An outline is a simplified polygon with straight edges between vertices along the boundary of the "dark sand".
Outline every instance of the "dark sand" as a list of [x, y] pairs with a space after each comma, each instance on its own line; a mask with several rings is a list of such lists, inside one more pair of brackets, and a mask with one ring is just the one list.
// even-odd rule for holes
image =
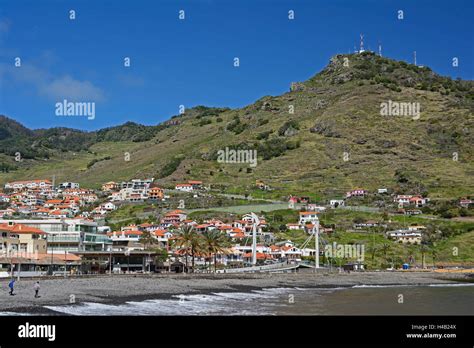
[[412, 272], [369, 272], [336, 274], [303, 272], [297, 273], [249, 274], [190, 274], [121, 275], [72, 278], [40, 279], [40, 298], [34, 298], [34, 284], [37, 279], [22, 279], [16, 282], [15, 291], [16, 295], [11, 297], [8, 293], [8, 279], [0, 279], [0, 311], [16, 312], [21, 313], [50, 314], [55, 313], [42, 307], [46, 305], [66, 305], [71, 304], [70, 299], [73, 294], [77, 305], [83, 302], [93, 302], [111, 304], [118, 304], [130, 301], [138, 301], [150, 299], [168, 298], [174, 295], [196, 293], [205, 294], [213, 292], [220, 292], [231, 291], [244, 292], [256, 289], [282, 287], [288, 288], [295, 287], [323, 287], [327, 288], [336, 287], [351, 287], [355, 285], [414, 285], [443, 284], [464, 281], [473, 281], [474, 275], [458, 273]]

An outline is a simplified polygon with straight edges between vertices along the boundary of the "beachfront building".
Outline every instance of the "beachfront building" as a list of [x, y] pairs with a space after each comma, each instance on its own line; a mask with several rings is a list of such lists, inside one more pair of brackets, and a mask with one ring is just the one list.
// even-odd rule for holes
[[10, 221], [12, 222], [0, 224], [1, 243], [0, 250], [5, 251], [17, 251], [27, 253], [46, 253], [47, 249], [46, 233], [39, 229], [29, 226], [17, 223]]
[[107, 250], [111, 248], [112, 244], [111, 240], [104, 234], [98, 232], [97, 228], [98, 226], [96, 222], [89, 220], [76, 218], [72, 219], [61, 219], [9, 220], [0, 220], [0, 224], [6, 224], [10, 223], [21, 224], [35, 228], [45, 232], [47, 237], [48, 249], [48, 253], [62, 253], [74, 251], [89, 250]]
[[6, 224], [0, 224], [0, 253], [5, 253], [13, 251], [17, 251], [19, 248], [19, 239], [18, 235], [11, 230], [10, 225]]
[[119, 273], [126, 273], [155, 271], [155, 262], [156, 252], [139, 250], [117, 251], [81, 251], [73, 252], [72, 254], [81, 258], [80, 272], [84, 274]]

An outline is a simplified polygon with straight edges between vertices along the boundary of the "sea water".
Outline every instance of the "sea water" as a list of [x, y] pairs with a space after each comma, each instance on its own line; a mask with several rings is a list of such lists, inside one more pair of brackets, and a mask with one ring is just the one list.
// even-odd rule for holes
[[273, 288], [243, 292], [217, 292], [206, 294], [187, 294], [175, 295], [165, 299], [151, 299], [143, 301], [132, 301], [121, 304], [105, 304], [86, 302], [75, 305], [55, 306], [48, 306], [44, 307], [61, 314], [74, 315], [122, 315], [126, 316], [141, 315], [184, 315], [188, 316], [211, 315], [369, 315], [474, 315], [474, 284], [439, 284], [422, 286], [390, 286], [360, 285], [349, 288]]

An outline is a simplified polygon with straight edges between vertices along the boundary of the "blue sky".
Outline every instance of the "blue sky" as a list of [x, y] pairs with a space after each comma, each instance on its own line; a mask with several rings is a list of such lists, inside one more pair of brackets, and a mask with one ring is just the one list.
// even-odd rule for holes
[[[271, 0], [113, 1], [92, 0], [72, 1], [0, 0], [0, 112], [32, 128], [46, 128], [60, 126], [91, 130], [133, 121], [145, 124], [157, 124], [178, 113], [179, 104], [189, 108], [196, 105], [242, 107], [266, 95], [278, 95], [287, 91], [291, 82], [306, 80], [322, 69], [334, 54], [350, 52], [358, 42], [360, 33], [365, 33], [365, 47], [375, 50], [381, 40], [384, 56], [412, 62], [413, 51], [417, 51], [418, 64], [429, 66], [442, 75], [474, 79], [474, 47], [473, 42], [474, 2], [470, 0], [453, 1], [401, 0]], [[96, 116], [93, 121], [83, 117], [59, 117], [55, 115], [55, 103], [67, 98], [96, 102]], [[14, 57], [21, 57], [22, 67], [14, 68]], [[123, 57], [131, 57], [130, 68], [123, 66]], [[452, 57], [459, 57], [459, 68], [452, 67]], [[185, 10], [185, 20], [178, 20], [178, 10]], [[288, 10], [295, 10], [295, 20], [288, 20]], [[240, 68], [233, 67], [234, 56], [240, 58]], [[70, 9], [76, 10], [76, 20], [69, 20]], [[397, 19], [397, 10], [404, 10], [404, 20]]]

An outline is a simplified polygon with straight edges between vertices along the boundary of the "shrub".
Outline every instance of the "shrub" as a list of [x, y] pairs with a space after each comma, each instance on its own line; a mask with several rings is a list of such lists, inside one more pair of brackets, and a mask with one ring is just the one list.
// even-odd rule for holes
[[291, 120], [284, 123], [283, 126], [280, 127], [278, 131], [278, 135], [283, 136], [287, 130], [291, 127], [292, 128], [299, 130], [299, 126], [297, 122], [293, 120]]
[[262, 132], [258, 134], [257, 134], [256, 138], [258, 139], [256, 140], [267, 140], [269, 136], [273, 131], [264, 131], [266, 132]]

